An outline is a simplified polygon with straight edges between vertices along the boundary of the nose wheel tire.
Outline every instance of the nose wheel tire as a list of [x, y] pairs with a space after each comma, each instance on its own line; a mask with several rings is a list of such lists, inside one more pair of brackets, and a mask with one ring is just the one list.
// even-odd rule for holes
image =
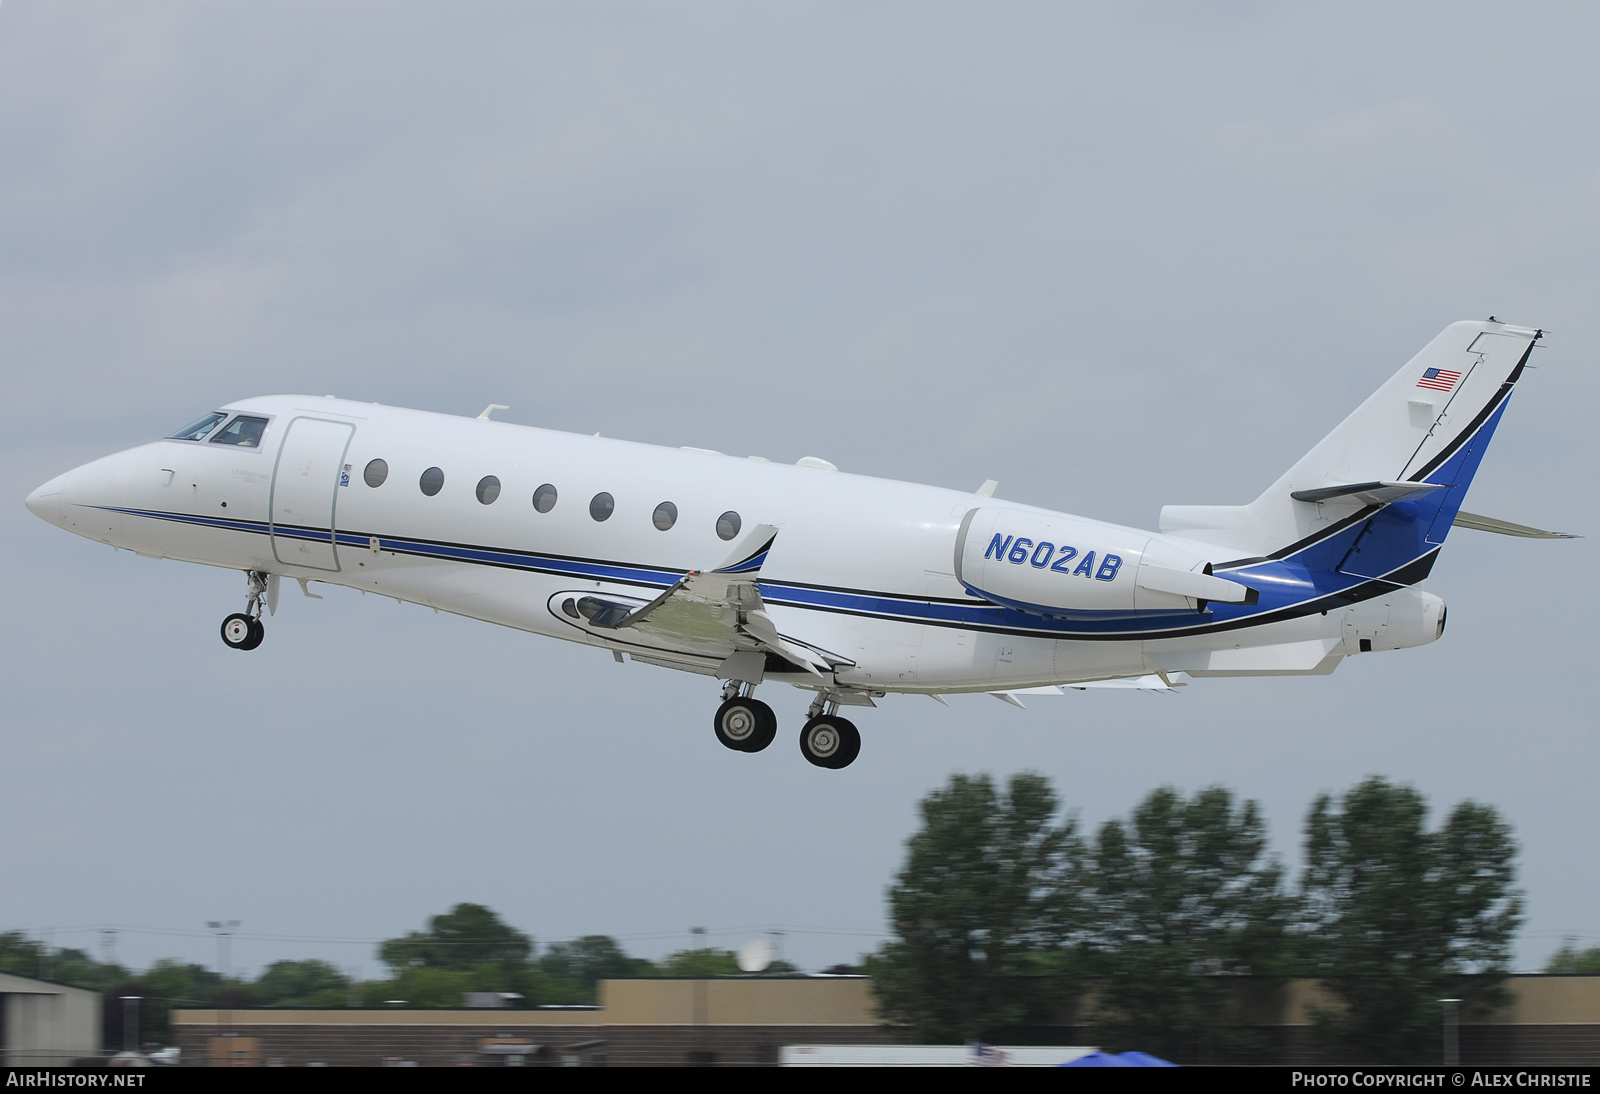
[[831, 769], [843, 769], [856, 759], [860, 749], [860, 734], [852, 722], [840, 717], [823, 715], [813, 718], [804, 725], [799, 738], [800, 750], [807, 761], [816, 766]]
[[714, 729], [718, 740], [725, 746], [733, 750], [753, 753], [765, 749], [776, 737], [777, 717], [766, 703], [747, 697], [735, 697], [726, 701], [718, 708], [714, 720]]
[[221, 629], [222, 641], [231, 648], [242, 650], [252, 650], [260, 645], [264, 637], [264, 628], [260, 621], [241, 613], [235, 613], [228, 616], [223, 622]]

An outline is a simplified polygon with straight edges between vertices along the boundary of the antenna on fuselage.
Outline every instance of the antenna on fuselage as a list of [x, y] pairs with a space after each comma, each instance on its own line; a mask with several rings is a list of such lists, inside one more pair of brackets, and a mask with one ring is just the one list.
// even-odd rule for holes
[[490, 404], [477, 416], [477, 420], [486, 421], [491, 421], [491, 414], [495, 411], [509, 409], [509, 406], [504, 404]]

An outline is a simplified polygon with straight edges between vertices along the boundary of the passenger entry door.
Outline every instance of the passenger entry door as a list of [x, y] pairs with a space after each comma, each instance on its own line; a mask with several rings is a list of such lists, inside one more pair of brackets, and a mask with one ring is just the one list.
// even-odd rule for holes
[[299, 416], [290, 422], [277, 457], [272, 488], [270, 521], [274, 558], [287, 565], [332, 571], [339, 570], [334, 536], [337, 500], [344, 460], [355, 427], [351, 423]]

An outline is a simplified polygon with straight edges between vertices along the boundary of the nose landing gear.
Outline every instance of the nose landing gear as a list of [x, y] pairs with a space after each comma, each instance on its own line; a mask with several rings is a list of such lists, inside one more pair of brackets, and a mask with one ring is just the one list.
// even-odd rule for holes
[[234, 613], [227, 616], [221, 625], [221, 638], [229, 648], [241, 650], [252, 650], [258, 647], [264, 639], [264, 627], [260, 619], [264, 601], [270, 605], [275, 599], [275, 576], [257, 571], [248, 571], [247, 606], [244, 613]]
[[264, 628], [259, 620], [242, 613], [233, 613], [226, 617], [221, 628], [222, 639], [226, 645], [233, 649], [250, 650], [259, 646], [264, 637]]

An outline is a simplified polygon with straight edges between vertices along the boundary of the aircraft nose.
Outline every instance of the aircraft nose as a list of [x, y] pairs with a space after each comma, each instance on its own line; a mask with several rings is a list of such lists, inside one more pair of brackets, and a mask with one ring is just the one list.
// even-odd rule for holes
[[28, 509], [36, 515], [52, 524], [58, 525], [62, 524], [62, 489], [64, 476], [58, 476], [29, 493], [25, 503]]

